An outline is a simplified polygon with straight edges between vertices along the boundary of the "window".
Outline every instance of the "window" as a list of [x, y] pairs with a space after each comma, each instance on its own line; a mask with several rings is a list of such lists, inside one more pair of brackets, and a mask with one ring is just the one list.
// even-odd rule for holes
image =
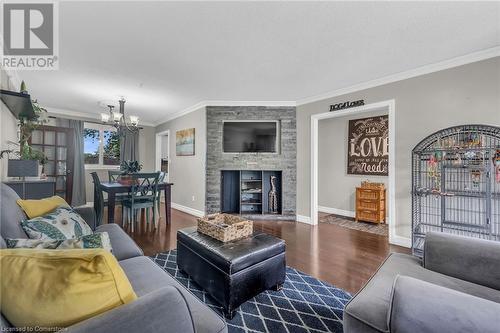
[[120, 165], [120, 138], [114, 127], [110, 126], [91, 123], [84, 123], [84, 155], [85, 165], [95, 167], [114, 167]]

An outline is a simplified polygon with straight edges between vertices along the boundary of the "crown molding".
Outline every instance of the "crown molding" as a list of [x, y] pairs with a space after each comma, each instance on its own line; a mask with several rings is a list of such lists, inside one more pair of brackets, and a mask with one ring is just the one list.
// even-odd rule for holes
[[[93, 113], [88, 113], [84, 112], [65, 109], [61, 109], [52, 107], [45, 107], [47, 111], [49, 116], [58, 117], [68, 119], [80, 119], [92, 121], [96, 121], [100, 122], [101, 120], [100, 116]], [[139, 121], [140, 126], [144, 126], [155, 127], [156, 125], [149, 123]]]
[[500, 56], [500, 46], [496, 46], [488, 49], [483, 50], [431, 64], [423, 66], [410, 70], [394, 74], [354, 85], [317, 95], [301, 99], [296, 102], [297, 106], [303, 105], [355, 92], [368, 89], [387, 84], [415, 77], [440, 71], [468, 64], [496, 57]]
[[296, 101], [233, 101], [211, 100], [206, 101], [202, 101], [180, 111], [171, 114], [162, 119], [158, 120], [158, 126], [172, 120], [188, 114], [195, 111], [208, 106], [260, 106], [277, 107], [281, 106], [296, 107]]
[[186, 115], [206, 106], [206, 101], [202, 101], [202, 102], [197, 103], [185, 109], [178, 111], [166, 116], [166, 117], [162, 118], [157, 121], [158, 125], [158, 126], [163, 124], [176, 118]]
[[[199, 102], [189, 107], [166, 116], [153, 123], [140, 122], [141, 125], [154, 127], [188, 114], [202, 108], [210, 106], [298, 106], [315, 102], [367, 89], [419, 76], [452, 68], [484, 60], [500, 56], [500, 46], [496, 46], [488, 49], [483, 50], [431, 64], [423, 66], [410, 70], [394, 74], [332, 91], [293, 101], [233, 101], [207, 100]], [[100, 116], [96, 114], [77, 111], [47, 107], [49, 115], [57, 116], [67, 118], [82, 118], [94, 121], [100, 121]], [[17, 71], [3, 69], [11, 78], [12, 83], [16, 86], [20, 86], [21, 80]], [[0, 47], [2, 43], [0, 39]]]
[[494, 47], [435, 63], [423, 66], [410, 70], [379, 78], [321, 94], [293, 101], [202, 101], [180, 111], [171, 114], [158, 120], [159, 125], [190, 113], [207, 106], [298, 106], [347, 94], [411, 78], [460, 66], [492, 58], [500, 56], [500, 46]]

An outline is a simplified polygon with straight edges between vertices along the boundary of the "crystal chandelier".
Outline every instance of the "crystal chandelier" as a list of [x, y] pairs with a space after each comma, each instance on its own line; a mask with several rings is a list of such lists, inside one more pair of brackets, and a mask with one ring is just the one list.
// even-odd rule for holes
[[101, 113], [101, 119], [103, 123], [111, 125], [115, 127], [120, 135], [124, 134], [124, 131], [135, 132], [139, 131], [140, 128], [138, 127], [139, 117], [134, 115], [129, 115], [129, 122], [126, 121], [124, 106], [126, 100], [122, 97], [119, 101], [119, 110], [114, 110], [114, 105], [107, 105], [109, 109], [109, 113]]

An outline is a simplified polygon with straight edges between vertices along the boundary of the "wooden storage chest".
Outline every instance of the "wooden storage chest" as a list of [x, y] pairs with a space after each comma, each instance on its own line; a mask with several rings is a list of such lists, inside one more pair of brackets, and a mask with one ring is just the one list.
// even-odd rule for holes
[[385, 223], [386, 211], [386, 189], [382, 186], [362, 186], [356, 188], [356, 208], [355, 217], [356, 221], [364, 221], [376, 223]]

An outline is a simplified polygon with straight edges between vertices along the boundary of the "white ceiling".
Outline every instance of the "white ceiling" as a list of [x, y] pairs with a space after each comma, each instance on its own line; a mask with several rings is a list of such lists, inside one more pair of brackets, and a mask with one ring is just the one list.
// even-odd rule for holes
[[22, 71], [19, 76], [27, 82], [30, 92], [43, 105], [56, 108], [98, 114], [104, 110], [97, 102], [126, 98], [126, 113], [139, 115], [142, 121], [155, 124], [169, 115], [206, 100], [255, 101], [293, 101], [500, 45], [500, 2], [479, 3], [475, 2], [398, 2], [141, 2], [62, 2], [59, 9], [60, 25], [60, 69], [56, 71]]

